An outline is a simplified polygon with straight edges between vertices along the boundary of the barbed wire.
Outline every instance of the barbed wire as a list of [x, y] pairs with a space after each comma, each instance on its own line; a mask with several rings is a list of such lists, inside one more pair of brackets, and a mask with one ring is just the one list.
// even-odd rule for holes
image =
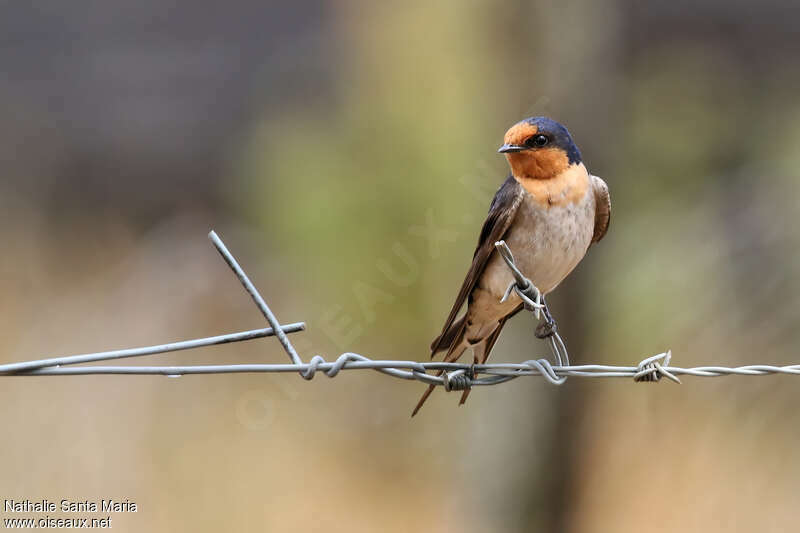
[[[239, 264], [216, 233], [212, 230], [208, 237], [242, 284], [268, 323], [270, 327], [158, 345], [10, 363], [0, 365], [0, 376], [13, 377], [85, 375], [99, 374], [112, 375], [162, 375], [170, 377], [197, 374], [260, 373], [296, 373], [310, 381], [319, 371], [332, 378], [344, 370], [373, 370], [397, 378], [441, 386], [446, 390], [462, 390], [475, 386], [497, 385], [524, 376], [541, 376], [554, 385], [562, 385], [568, 377], [597, 378], [632, 378], [636, 381], [657, 381], [664, 376], [680, 384], [678, 376], [715, 377], [734, 375], [757, 376], [772, 374], [800, 375], [800, 365], [775, 366], [771, 365], [749, 365], [736, 367], [708, 366], [685, 368], [670, 366], [671, 351], [660, 353], [646, 358], [635, 366], [591, 365], [570, 365], [566, 346], [552, 321], [542, 336], [548, 341], [555, 363], [543, 358], [514, 363], [474, 364], [393, 360], [374, 360], [355, 353], [344, 353], [331, 362], [318, 355], [313, 356], [308, 363], [303, 362], [289, 339], [289, 334], [305, 330], [305, 323], [299, 322], [282, 325]], [[291, 362], [287, 364], [253, 364], [154, 366], [70, 366], [78, 364], [144, 356], [257, 339], [276, 335]], [[539, 319], [542, 312], [549, 317], [540, 292], [516, 267], [511, 251], [502, 240], [495, 245], [511, 271], [515, 281], [510, 284], [504, 299], [514, 292], [520, 297], [526, 309]], [[428, 371], [443, 371], [442, 375], [431, 375]]]

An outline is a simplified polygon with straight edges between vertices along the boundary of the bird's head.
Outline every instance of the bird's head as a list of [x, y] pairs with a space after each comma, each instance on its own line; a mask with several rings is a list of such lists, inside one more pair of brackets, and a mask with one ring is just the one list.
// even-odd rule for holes
[[581, 163], [581, 156], [568, 131], [563, 125], [551, 119], [544, 117], [533, 117], [522, 120], [510, 128], [504, 136], [504, 143], [497, 152], [505, 154], [515, 178], [520, 179], [550, 179], [555, 177], [572, 165]]

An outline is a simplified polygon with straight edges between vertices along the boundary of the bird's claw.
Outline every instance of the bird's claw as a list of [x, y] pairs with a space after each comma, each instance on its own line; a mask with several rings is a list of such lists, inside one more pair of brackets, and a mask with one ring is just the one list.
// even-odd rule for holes
[[535, 330], [535, 336], [540, 339], [546, 339], [556, 334], [557, 330], [556, 322], [549, 310], [545, 302], [543, 306], [544, 321], [537, 326]]
[[536, 337], [540, 339], [544, 339], [548, 338], [552, 336], [556, 333], [557, 328], [556, 324], [554, 320], [545, 320], [537, 326], [534, 333]]

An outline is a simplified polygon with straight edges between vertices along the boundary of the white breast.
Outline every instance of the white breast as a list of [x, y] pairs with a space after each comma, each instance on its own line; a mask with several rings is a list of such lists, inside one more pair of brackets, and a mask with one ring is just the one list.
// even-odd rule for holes
[[[588, 187], [584, 197], [577, 202], [561, 206], [542, 207], [527, 193], [505, 238], [521, 271], [545, 294], [551, 292], [577, 265], [584, 256], [591, 242], [594, 228], [595, 200], [592, 188]], [[485, 270], [481, 285], [495, 296], [503, 293], [513, 279], [506, 266], [498, 254], [494, 252]]]

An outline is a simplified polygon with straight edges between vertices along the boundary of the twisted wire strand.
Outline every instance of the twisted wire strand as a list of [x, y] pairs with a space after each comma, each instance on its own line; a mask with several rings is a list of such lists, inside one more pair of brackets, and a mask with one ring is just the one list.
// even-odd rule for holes
[[[373, 360], [355, 353], [343, 353], [334, 361], [328, 361], [316, 354], [309, 363], [295, 364], [244, 364], [222, 365], [153, 366], [51, 366], [12, 373], [5, 376], [40, 376], [97, 374], [160, 375], [174, 376], [198, 374], [253, 373], [302, 373], [306, 379], [313, 379], [318, 371], [332, 378], [344, 370], [373, 370], [398, 378], [445, 386], [445, 381], [449, 381], [451, 390], [462, 390], [458, 382], [475, 386], [494, 385], [524, 376], [541, 376], [551, 383], [561, 385], [567, 377], [598, 378], [631, 378], [636, 379], [647, 365], [627, 366], [603, 365], [596, 364], [561, 366], [553, 365], [546, 359], [531, 360], [518, 363], [502, 363], [478, 365], [470, 365], [462, 363], [420, 362], [397, 360]], [[800, 364], [780, 366], [768, 365], [748, 365], [736, 367], [706, 366], [683, 368], [658, 364], [659, 371], [665, 378], [667, 372], [674, 376], [685, 375], [698, 377], [749, 376], [759, 376], [775, 374], [800, 375]], [[425, 372], [445, 370], [445, 374], [439, 377]], [[470, 371], [484, 376], [469, 379]], [[652, 357], [666, 358], [668, 352]], [[653, 358], [649, 356], [643, 363]]]
[[[427, 384], [441, 386], [449, 391], [463, 390], [475, 386], [492, 386], [527, 376], [541, 376], [553, 385], [561, 385], [570, 377], [593, 378], [632, 378], [636, 382], [655, 382], [665, 377], [680, 384], [679, 375], [702, 377], [743, 376], [760, 376], [772, 374], [800, 375], [800, 364], [782, 366], [766, 365], [749, 365], [736, 367], [708, 366], [685, 368], [670, 366], [671, 355], [669, 351], [645, 358], [637, 366], [589, 365], [570, 365], [564, 342], [556, 332], [547, 339], [557, 365], [544, 358], [533, 359], [519, 363], [499, 363], [478, 365], [438, 362], [420, 362], [401, 360], [373, 360], [356, 353], [343, 353], [332, 362], [316, 354], [306, 364], [299, 356], [288, 338], [288, 334], [304, 330], [305, 323], [281, 324], [217, 234], [212, 231], [209, 237], [228, 265], [232, 269], [271, 327], [161, 345], [9, 363], [0, 366], [0, 377], [60, 376], [101, 374], [108, 375], [162, 375], [173, 377], [196, 374], [257, 373], [297, 373], [306, 380], [312, 380], [319, 371], [331, 379], [344, 370], [373, 370], [395, 378], [420, 381]], [[251, 364], [160, 366], [70, 366], [77, 364], [157, 354], [232, 342], [240, 342], [268, 336], [276, 336], [292, 362], [287, 364]], [[528, 310], [537, 315], [542, 308], [540, 291], [516, 268], [511, 252], [501, 240], [495, 245], [516, 278], [505, 297], [515, 290]], [[444, 370], [441, 376], [427, 372]]]

